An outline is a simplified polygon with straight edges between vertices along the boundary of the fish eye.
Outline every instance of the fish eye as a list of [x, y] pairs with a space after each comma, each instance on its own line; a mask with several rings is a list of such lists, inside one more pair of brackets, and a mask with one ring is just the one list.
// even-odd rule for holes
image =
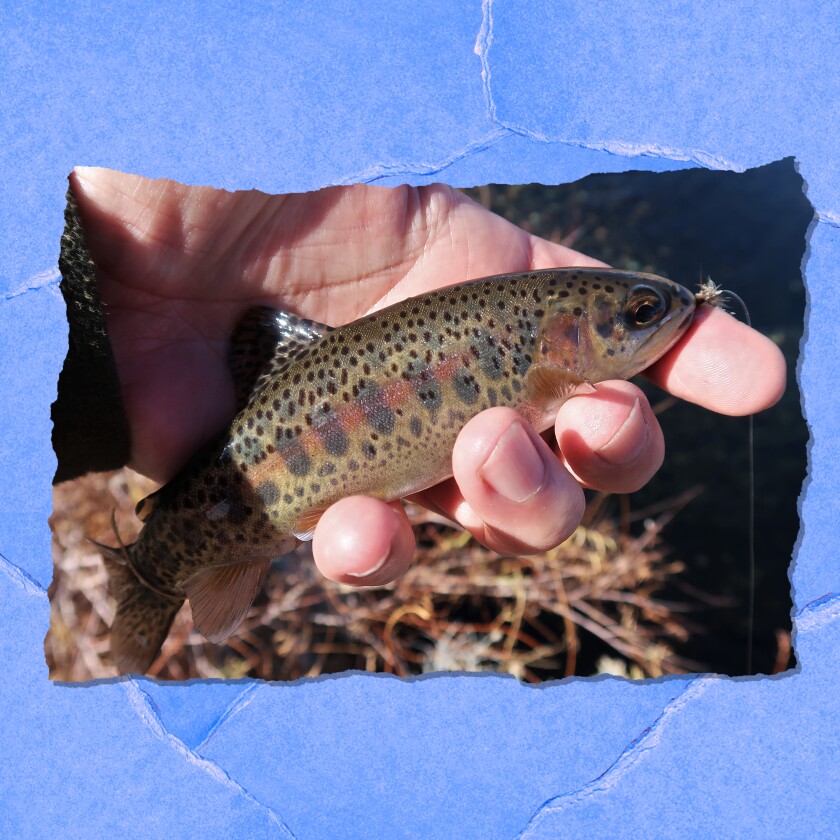
[[628, 296], [624, 313], [625, 322], [631, 327], [643, 328], [658, 320], [666, 313], [668, 306], [666, 298], [662, 292], [648, 285], [637, 285], [632, 288]]

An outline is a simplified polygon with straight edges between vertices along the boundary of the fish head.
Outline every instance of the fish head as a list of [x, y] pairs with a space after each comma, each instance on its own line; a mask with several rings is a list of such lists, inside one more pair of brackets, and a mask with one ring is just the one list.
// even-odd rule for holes
[[694, 295], [678, 283], [654, 275], [616, 270], [593, 269], [587, 270], [577, 269], [572, 289], [564, 296], [557, 292], [551, 296], [542, 319], [537, 340], [537, 363], [559, 367], [587, 382], [597, 382], [609, 379], [628, 379], [651, 365], [674, 345], [690, 324], [696, 304]]

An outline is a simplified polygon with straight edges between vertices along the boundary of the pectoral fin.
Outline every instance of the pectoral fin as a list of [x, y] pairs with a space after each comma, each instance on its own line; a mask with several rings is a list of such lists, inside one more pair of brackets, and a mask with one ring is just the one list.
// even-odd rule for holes
[[552, 423], [561, 404], [574, 393], [578, 393], [591, 387], [584, 378], [572, 372], [551, 364], [536, 364], [529, 369], [526, 376], [526, 398], [518, 409], [536, 429], [542, 430]]
[[259, 591], [270, 562], [269, 557], [210, 569], [195, 574], [183, 585], [191, 608], [195, 627], [205, 638], [214, 643], [221, 642], [235, 632], [245, 617], [255, 597]]
[[586, 381], [580, 376], [569, 371], [551, 364], [536, 364], [529, 369], [526, 380], [528, 393], [531, 401], [538, 404], [548, 404], [561, 401], [568, 397], [579, 386]]

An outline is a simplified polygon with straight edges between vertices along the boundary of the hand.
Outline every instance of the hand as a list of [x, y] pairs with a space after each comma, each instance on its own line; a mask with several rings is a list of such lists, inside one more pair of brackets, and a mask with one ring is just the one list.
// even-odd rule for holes
[[[331, 188], [308, 194], [271, 196], [254, 191], [232, 193], [82, 167], [72, 177], [100, 287], [132, 437], [132, 467], [161, 481], [168, 480], [191, 453], [234, 415], [233, 386], [226, 362], [227, 342], [237, 318], [252, 304], [273, 305], [335, 326], [403, 298], [482, 276], [552, 267], [604, 265], [584, 255], [529, 235], [446, 186], [388, 188], [364, 186]], [[629, 382], [599, 383], [596, 393], [572, 398], [561, 407], [554, 427], [559, 449], [555, 452], [510, 409], [494, 408], [474, 417], [461, 432], [453, 452], [454, 478], [417, 495], [415, 500], [455, 520], [487, 546], [499, 552], [528, 553], [552, 547], [571, 535], [584, 512], [582, 486], [625, 493], [641, 487], [661, 465], [665, 450], [661, 430], [643, 393]], [[770, 406], [780, 397], [785, 383], [785, 361], [774, 343], [719, 310], [703, 308], [680, 343], [647, 372], [653, 380], [673, 394], [724, 414], [749, 414]], [[313, 549], [316, 562], [327, 578], [358, 585], [379, 585], [401, 576], [414, 556], [414, 538], [401, 504], [353, 496], [328, 509], [315, 532]]]

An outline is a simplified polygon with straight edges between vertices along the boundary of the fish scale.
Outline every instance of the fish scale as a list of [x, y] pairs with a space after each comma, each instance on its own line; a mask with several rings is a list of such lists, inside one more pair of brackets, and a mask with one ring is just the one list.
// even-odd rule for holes
[[678, 283], [650, 275], [603, 269], [554, 269], [473, 281], [403, 301], [337, 329], [262, 307], [249, 311], [233, 334], [230, 360], [241, 405], [235, 420], [188, 462], [175, 479], [137, 506], [145, 526], [137, 542], [119, 549], [104, 549], [119, 609], [112, 630], [112, 654], [121, 672], [146, 670], [154, 658], [180, 605], [189, 598], [196, 627], [213, 642], [234, 633], [259, 589], [269, 561], [309, 539], [322, 512], [340, 497], [363, 494], [390, 501], [431, 486], [452, 474], [451, 452], [460, 429], [477, 413], [499, 404], [514, 408], [539, 432], [551, 425], [561, 403], [583, 384], [633, 376], [669, 350], [691, 321], [695, 297]]

